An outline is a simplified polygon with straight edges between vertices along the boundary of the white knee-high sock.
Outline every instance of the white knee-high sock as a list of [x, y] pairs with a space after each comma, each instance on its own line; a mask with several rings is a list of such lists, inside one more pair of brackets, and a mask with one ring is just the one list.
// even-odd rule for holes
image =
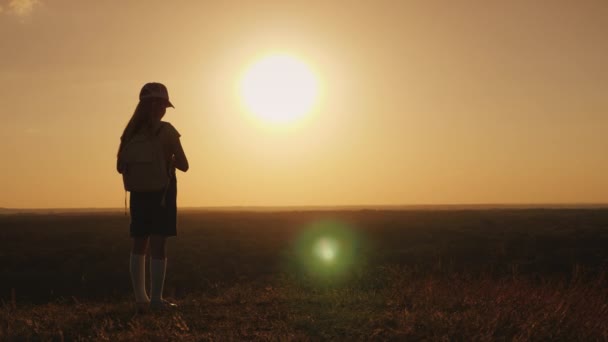
[[152, 258], [150, 264], [151, 292], [151, 300], [156, 302], [157, 301], [162, 301], [162, 296], [165, 278], [166, 270], [167, 259], [156, 259]]
[[149, 302], [150, 300], [146, 292], [145, 283], [146, 278], [145, 275], [145, 255], [131, 254], [130, 257], [130, 271], [133, 288], [135, 296], [136, 302], [141, 303]]

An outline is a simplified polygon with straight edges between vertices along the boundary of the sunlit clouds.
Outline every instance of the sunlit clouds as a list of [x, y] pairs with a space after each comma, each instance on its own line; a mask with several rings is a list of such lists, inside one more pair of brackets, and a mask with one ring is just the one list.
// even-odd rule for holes
[[10, 0], [6, 7], [0, 5], [0, 14], [8, 14], [23, 18], [29, 16], [34, 10], [37, 7], [42, 3], [38, 0]]

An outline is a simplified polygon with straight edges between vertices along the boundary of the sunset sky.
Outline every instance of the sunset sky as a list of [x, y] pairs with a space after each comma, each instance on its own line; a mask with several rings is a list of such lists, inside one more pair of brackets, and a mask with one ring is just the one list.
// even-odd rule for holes
[[[122, 207], [124, 192], [115, 161], [119, 138], [136, 105], [142, 84], [152, 81], [165, 83], [175, 109], [169, 108], [165, 119], [177, 128], [190, 163], [190, 171], [178, 174], [178, 206], [382, 205], [501, 203], [608, 203], [608, 1], [583, 1], [152, 1], [0, 0], [0, 86], [1, 120], [0, 208]], [[255, 115], [245, 106], [239, 86], [249, 67], [265, 57], [278, 54], [292, 57], [303, 63], [314, 76], [318, 86], [314, 107], [297, 120], [276, 124]]]

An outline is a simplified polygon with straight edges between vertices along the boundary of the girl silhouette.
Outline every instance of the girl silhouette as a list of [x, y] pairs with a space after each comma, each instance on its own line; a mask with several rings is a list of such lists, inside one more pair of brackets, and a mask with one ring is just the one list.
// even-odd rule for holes
[[[143, 192], [131, 191], [130, 202], [130, 236], [133, 242], [130, 257], [130, 272], [136, 303], [137, 312], [146, 311], [148, 307], [152, 309], [160, 309], [177, 308], [176, 304], [164, 300], [162, 296], [167, 262], [166, 253], [166, 238], [172, 236], [176, 236], [176, 216], [177, 212], [176, 201], [177, 192], [176, 169], [186, 172], [190, 167], [179, 139], [181, 134], [169, 123], [161, 120], [165, 114], [167, 107], [174, 107], [169, 100], [167, 89], [162, 83], [147, 83], [142, 87], [139, 97], [139, 102], [132, 116], [122, 133], [117, 159], [117, 169], [120, 174], [125, 173], [128, 166], [123, 157], [125, 146], [137, 135], [157, 136], [169, 179], [165, 189], [158, 191], [149, 191]], [[151, 257], [150, 264], [150, 297], [146, 294], [145, 279], [145, 260], [149, 244]]]

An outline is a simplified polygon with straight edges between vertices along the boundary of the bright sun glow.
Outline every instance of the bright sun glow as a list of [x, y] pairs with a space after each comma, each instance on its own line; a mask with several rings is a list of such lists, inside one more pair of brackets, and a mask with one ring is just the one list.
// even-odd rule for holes
[[293, 57], [285, 55], [271, 55], [260, 60], [250, 67], [245, 74], [240, 85], [241, 96], [247, 108], [258, 117], [268, 122], [277, 123], [291, 122], [310, 112], [318, 97], [318, 83], [315, 76], [305, 63]]

